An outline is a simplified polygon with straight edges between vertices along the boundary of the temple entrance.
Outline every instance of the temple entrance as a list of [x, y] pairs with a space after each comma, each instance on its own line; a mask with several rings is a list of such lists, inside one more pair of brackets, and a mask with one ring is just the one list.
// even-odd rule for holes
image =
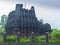
[[13, 29], [13, 34], [16, 35], [18, 31], [18, 29], [16, 28]]
[[13, 30], [13, 34], [14, 34], [18, 33], [16, 31], [18, 30]]

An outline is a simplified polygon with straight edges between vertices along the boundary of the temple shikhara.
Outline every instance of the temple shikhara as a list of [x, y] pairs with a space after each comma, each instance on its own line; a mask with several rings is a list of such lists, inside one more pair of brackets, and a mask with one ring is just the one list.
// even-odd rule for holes
[[32, 8], [28, 10], [28, 9], [23, 8], [23, 4], [16, 4], [16, 7], [14, 11], [13, 9], [13, 11], [9, 13], [7, 22], [5, 28], [6, 29], [6, 33], [11, 34], [17, 34], [15, 33], [20, 32], [21, 35], [29, 35], [27, 36], [31, 35], [31, 32], [34, 32], [34, 34], [39, 34], [40, 28], [39, 21], [37, 19], [35, 12], [34, 6], [30, 7]]

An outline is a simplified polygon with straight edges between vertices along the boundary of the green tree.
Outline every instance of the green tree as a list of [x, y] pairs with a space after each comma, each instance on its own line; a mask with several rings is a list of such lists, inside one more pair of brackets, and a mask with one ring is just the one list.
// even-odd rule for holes
[[59, 41], [60, 37], [60, 30], [54, 29], [51, 33], [52, 40], [53, 39], [58, 39]]
[[51, 29], [51, 25], [47, 23], [45, 23], [44, 26], [43, 31], [44, 29], [44, 33], [53, 31]]
[[51, 29], [51, 25], [47, 23], [44, 24], [43, 22], [45, 22], [41, 19], [40, 18], [39, 25], [39, 30], [40, 28], [39, 33], [41, 34], [45, 34], [47, 32], [51, 32], [52, 30]]
[[0, 35], [3, 35], [5, 31], [5, 28], [3, 27], [1, 28], [0, 29]]
[[2, 15], [1, 18], [1, 25], [5, 26], [6, 22], [7, 22], [7, 18], [9, 18], [5, 15]]

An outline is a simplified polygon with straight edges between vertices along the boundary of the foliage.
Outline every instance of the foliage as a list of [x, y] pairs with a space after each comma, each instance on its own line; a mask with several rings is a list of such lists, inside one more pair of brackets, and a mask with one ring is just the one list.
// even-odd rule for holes
[[58, 43], [56, 42], [60, 43], [60, 40], [56, 40], [50, 39], [49, 42], [56, 43]]
[[[34, 42], [46, 42], [46, 37], [44, 36], [35, 36], [34, 38]], [[7, 36], [7, 38], [6, 42], [17, 42], [17, 36], [13, 35], [9, 36]], [[32, 42], [31, 38], [26, 38], [28, 37], [24, 38], [20, 38], [20, 42], [23, 43], [27, 43]], [[60, 42], [60, 40], [56, 40], [55, 38], [55, 40], [51, 39], [49, 39], [49, 42]], [[3, 42], [3, 38], [4, 37], [0, 36], [0, 42]]]
[[[17, 36], [11, 35], [12, 36], [8, 36], [6, 42], [17, 42]], [[26, 42], [30, 42], [32, 41], [28, 38], [20, 38], [20, 42], [22, 43]]]
[[46, 38], [44, 35], [40, 35], [42, 36], [35, 36], [35, 42], [45, 42]]
[[6, 24], [7, 20], [7, 16], [6, 15], [2, 15], [1, 18], [1, 24], [4, 25]]
[[3, 38], [4, 37], [0, 36], [0, 42], [3, 42]]
[[51, 25], [47, 23], [43, 24], [44, 21], [41, 19], [40, 18], [39, 25], [40, 29], [39, 27], [39, 33], [42, 34], [46, 34], [44, 33], [49, 32], [49, 34], [52, 30], [51, 29]]
[[[39, 36], [34, 36], [34, 41], [33, 42], [45, 42], [46, 37], [43, 35]], [[30, 36], [29, 38], [31, 41], [32, 42], [32, 40]]]
[[13, 35], [9, 36], [7, 36], [7, 38], [6, 42], [16, 42], [17, 41], [17, 37]]
[[60, 37], [60, 30], [55, 29], [55, 30], [52, 31], [51, 34], [52, 39], [58, 39], [59, 41]]
[[49, 32], [51, 32], [51, 28], [50, 24], [46, 23], [45, 23], [43, 27], [43, 29], [44, 33]]
[[5, 29], [6, 28], [2, 27], [0, 29], [0, 35], [3, 35], [5, 31]]
[[[6, 42], [17, 42], [17, 36], [11, 35], [10, 36], [7, 36], [7, 39]], [[34, 42], [45, 42], [45, 36], [41, 36], [41, 37], [40, 36], [36, 36], [34, 37]], [[27, 38], [27, 37], [26, 38], [20, 38], [20, 42], [23, 43], [25, 42], [25, 43], [32, 42], [31, 38]], [[1, 40], [0, 40], [0, 42], [3, 42], [3, 39], [2, 36], [0, 37]], [[43, 38], [42, 38], [43, 37]]]
[[20, 42], [22, 43], [25, 42], [30, 42], [32, 41], [28, 38], [21, 38]]
[[42, 35], [37, 38], [40, 40], [46, 40], [46, 36]]

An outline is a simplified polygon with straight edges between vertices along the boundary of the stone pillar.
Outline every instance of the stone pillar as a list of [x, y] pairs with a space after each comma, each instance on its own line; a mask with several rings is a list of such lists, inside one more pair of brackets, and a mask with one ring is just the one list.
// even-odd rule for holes
[[17, 41], [20, 42], [20, 32], [17, 32]]
[[4, 39], [4, 42], [6, 42], [7, 38], [6, 32], [4, 32], [4, 37], [3, 35]]
[[46, 40], [47, 44], [49, 41], [48, 36], [49, 32], [46, 32]]
[[23, 37], [23, 26], [21, 30], [22, 35]]
[[30, 29], [28, 27], [28, 36], [30, 36]]
[[31, 36], [32, 42], [34, 42], [34, 32], [32, 32], [31, 34], [32, 38]]
[[26, 34], [27, 30], [25, 26], [25, 37], [27, 33]]
[[17, 45], [20, 45], [20, 32], [17, 32], [17, 42], [18, 40]]

